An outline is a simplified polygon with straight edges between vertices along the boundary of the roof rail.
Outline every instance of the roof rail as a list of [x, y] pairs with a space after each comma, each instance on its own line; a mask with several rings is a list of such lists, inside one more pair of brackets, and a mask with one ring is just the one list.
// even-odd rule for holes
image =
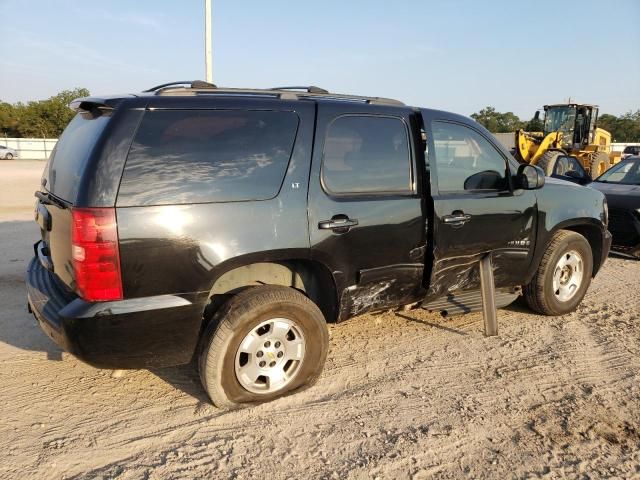
[[268, 89], [270, 90], [303, 90], [309, 93], [324, 94], [328, 94], [329, 91], [316, 86], [287, 86], [283, 87], [276, 87]]
[[217, 88], [216, 85], [206, 82], [199, 80], [191, 80], [187, 81], [178, 81], [170, 82], [158, 85], [151, 88], [143, 91], [146, 93], [151, 92], [155, 92], [164, 88], [169, 87], [181, 85], [189, 85], [190, 88]]
[[356, 95], [336, 94], [315, 86], [298, 86], [280, 87], [268, 89], [230, 88], [221, 88], [209, 83], [197, 80], [195, 81], [181, 81], [162, 84], [145, 91], [155, 93], [155, 95], [172, 95], [183, 96], [216, 94], [225, 95], [252, 96], [263, 96], [288, 100], [297, 100], [301, 98], [320, 99], [357, 102], [369, 104], [405, 106], [403, 102], [389, 98], [360, 96]]

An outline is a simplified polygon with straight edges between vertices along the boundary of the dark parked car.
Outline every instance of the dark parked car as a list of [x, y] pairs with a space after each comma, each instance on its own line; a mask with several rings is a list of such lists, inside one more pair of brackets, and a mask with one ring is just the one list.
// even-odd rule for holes
[[610, 249], [605, 198], [600, 192], [555, 179], [546, 179], [538, 167], [518, 164], [487, 130], [470, 119], [447, 112], [409, 107], [395, 100], [332, 94], [316, 87], [263, 90], [222, 89], [199, 81], [192, 84], [164, 85], [141, 94], [77, 99], [71, 104], [78, 112], [60, 139], [43, 174], [35, 216], [42, 232], [27, 274], [28, 303], [43, 329], [62, 347], [92, 365], [107, 368], [147, 368], [187, 363], [197, 355], [202, 383], [215, 404], [222, 408], [267, 401], [312, 384], [320, 376], [328, 349], [327, 322], [340, 321], [368, 311], [415, 304], [451, 315], [480, 309], [478, 260], [492, 254], [499, 307], [509, 304], [521, 294], [534, 311], [556, 316], [575, 310]]
[[625, 147], [622, 153], [622, 158], [624, 159], [630, 156], [636, 156], [640, 155], [640, 145], [630, 145]]
[[613, 237], [613, 249], [640, 258], [640, 156], [630, 156], [614, 166], [594, 181], [591, 186], [605, 194], [608, 202], [610, 219], [609, 229]]

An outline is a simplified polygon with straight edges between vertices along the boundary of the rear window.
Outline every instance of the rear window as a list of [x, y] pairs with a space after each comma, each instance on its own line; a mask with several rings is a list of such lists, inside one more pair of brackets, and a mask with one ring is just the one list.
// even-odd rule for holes
[[57, 197], [70, 202], [74, 202], [77, 192], [80, 179], [87, 161], [97, 141], [111, 117], [107, 115], [93, 116], [88, 113], [79, 113], [72, 120], [64, 131], [52, 152], [42, 178], [46, 179], [46, 188]]
[[263, 200], [275, 197], [280, 189], [289, 161], [297, 132], [298, 118], [295, 113], [282, 111], [196, 110], [162, 110], [146, 112], [129, 152], [118, 196], [118, 205], [128, 206]]

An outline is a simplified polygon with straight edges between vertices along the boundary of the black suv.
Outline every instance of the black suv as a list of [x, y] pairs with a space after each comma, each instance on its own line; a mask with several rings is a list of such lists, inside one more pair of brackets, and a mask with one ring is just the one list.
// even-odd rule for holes
[[166, 84], [141, 94], [77, 99], [71, 105], [78, 113], [62, 136], [45, 169], [37, 196], [36, 217], [42, 234], [27, 272], [28, 305], [45, 331], [66, 350], [92, 365], [105, 368], [147, 368], [187, 363], [197, 355], [202, 383], [215, 404], [223, 408], [270, 400], [312, 384], [321, 373], [328, 348], [327, 321], [341, 321], [367, 311], [412, 305], [447, 314], [464, 313], [480, 308], [478, 261], [490, 254], [495, 270], [497, 306], [507, 305], [521, 294], [534, 311], [557, 316], [575, 310], [610, 250], [606, 204], [602, 193], [556, 179], [546, 179], [537, 166], [519, 165], [485, 128], [467, 118], [446, 112], [410, 107], [391, 99], [332, 94], [316, 87], [292, 87], [269, 90], [223, 89], [203, 82]]

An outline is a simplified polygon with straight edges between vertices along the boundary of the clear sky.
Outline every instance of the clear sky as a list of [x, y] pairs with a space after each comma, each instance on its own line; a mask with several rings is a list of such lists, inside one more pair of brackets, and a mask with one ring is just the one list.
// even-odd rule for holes
[[[335, 92], [395, 97], [413, 105], [444, 109], [468, 115], [490, 104], [500, 111], [512, 111], [527, 120], [542, 104], [572, 100], [600, 104], [602, 112], [617, 114], [640, 108], [640, 0], [432, 1], [323, 0], [314, 2], [213, 0], [213, 34], [214, 82], [223, 86], [266, 87], [286, 85], [317, 85]], [[64, 89], [86, 87], [93, 93], [135, 92], [166, 81], [204, 78], [204, 0], [117, 0], [101, 1], [61, 0], [0, 0], [0, 100], [11, 102], [44, 99]]]

